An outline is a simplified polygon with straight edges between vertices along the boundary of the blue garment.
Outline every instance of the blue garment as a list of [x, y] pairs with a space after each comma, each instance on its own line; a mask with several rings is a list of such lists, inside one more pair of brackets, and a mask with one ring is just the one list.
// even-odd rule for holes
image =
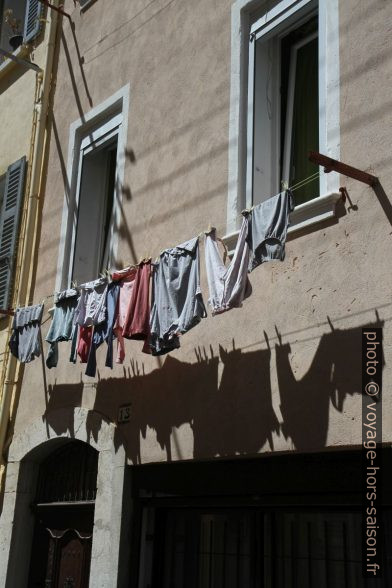
[[77, 355], [77, 349], [78, 329], [78, 325], [74, 324], [72, 329], [71, 338], [72, 341], [71, 346], [70, 357], [69, 361], [75, 364], [76, 363]]
[[112, 282], [107, 286], [106, 301], [106, 315], [104, 321], [94, 326], [94, 330], [90, 349], [85, 374], [88, 376], [95, 377], [96, 373], [96, 351], [105, 340], [108, 346], [105, 365], [111, 368], [113, 367], [113, 344], [114, 334], [113, 329], [115, 320], [117, 304], [120, 287], [119, 282]]
[[27, 363], [40, 356], [41, 348], [41, 341], [40, 328], [43, 311], [43, 304], [33, 306], [16, 308], [12, 326], [13, 330], [10, 338], [9, 345], [12, 354], [22, 363]]
[[67, 341], [73, 338], [73, 322], [75, 311], [78, 301], [78, 293], [76, 289], [68, 289], [55, 295], [55, 308], [51, 325], [45, 340], [50, 344], [46, 359], [46, 364], [49, 369], [57, 366], [58, 360], [58, 342]]

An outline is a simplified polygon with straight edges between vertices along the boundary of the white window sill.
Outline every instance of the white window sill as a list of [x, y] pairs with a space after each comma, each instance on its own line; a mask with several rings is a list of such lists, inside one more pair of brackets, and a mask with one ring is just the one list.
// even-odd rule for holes
[[309, 226], [314, 225], [331, 218], [335, 217], [335, 207], [336, 203], [341, 197], [341, 192], [331, 192], [302, 204], [296, 206], [290, 217], [290, 225], [288, 229], [288, 234], [292, 234], [301, 230]]
[[[7, 75], [10, 71], [19, 66], [19, 64], [9, 58], [5, 58], [0, 65], [0, 79]], [[29, 56], [31, 49], [32, 48], [28, 45], [23, 44], [15, 50], [12, 54], [14, 57], [21, 58], [25, 58]]]
[[[335, 208], [336, 203], [341, 197], [341, 192], [331, 192], [316, 198], [308, 202], [298, 205], [290, 215], [290, 224], [288, 231], [288, 235], [294, 235], [304, 229], [317, 224], [336, 216]], [[239, 230], [226, 235], [222, 239], [228, 250], [229, 255], [233, 255], [239, 233]]]

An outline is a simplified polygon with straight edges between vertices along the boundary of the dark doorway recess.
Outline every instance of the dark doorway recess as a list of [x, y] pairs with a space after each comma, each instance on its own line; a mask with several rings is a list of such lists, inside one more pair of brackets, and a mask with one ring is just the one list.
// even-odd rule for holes
[[[380, 588], [392, 585], [392, 501], [390, 468], [385, 467], [380, 483], [383, 499], [380, 521], [379, 545], [383, 564], [383, 578], [365, 580], [362, 576], [362, 472], [360, 451], [336, 451], [310, 454], [271, 455], [254, 459], [222, 460], [194, 463], [158, 464], [133, 467], [133, 490], [139, 513], [139, 562], [133, 561], [134, 568], [139, 564], [138, 584], [132, 584], [132, 588], [250, 588]], [[380, 449], [384, 464], [390, 464], [391, 449]]]
[[75, 440], [56, 450], [43, 461], [39, 469], [36, 498], [33, 506], [36, 518], [29, 575], [29, 587], [62, 588], [88, 588], [89, 580], [97, 473], [98, 453], [87, 444]]

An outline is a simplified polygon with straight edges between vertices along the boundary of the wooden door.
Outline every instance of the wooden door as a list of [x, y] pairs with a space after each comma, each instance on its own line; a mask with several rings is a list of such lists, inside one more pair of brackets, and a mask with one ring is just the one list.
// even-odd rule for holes
[[92, 539], [93, 513], [92, 508], [70, 508], [58, 506], [59, 507], [47, 509], [37, 517], [29, 577], [29, 588], [88, 588]]
[[51, 540], [51, 547], [53, 550], [53, 557], [49, 559], [48, 563], [47, 576], [46, 582], [51, 581], [51, 586], [61, 588], [88, 588], [92, 535], [83, 537], [74, 529], [69, 529], [57, 537], [52, 535]]

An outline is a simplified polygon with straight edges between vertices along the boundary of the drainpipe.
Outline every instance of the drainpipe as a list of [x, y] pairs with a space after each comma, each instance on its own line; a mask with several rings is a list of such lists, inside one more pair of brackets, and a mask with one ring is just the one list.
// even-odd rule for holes
[[[44, 167], [45, 144], [47, 139], [47, 129], [49, 100], [52, 86], [52, 70], [57, 37], [58, 14], [53, 10], [50, 15], [47, 50], [44, 70], [36, 73], [36, 89], [34, 105], [30, 152], [30, 173], [27, 178], [25, 195], [28, 199], [24, 207], [26, 211], [22, 220], [21, 226], [14, 286], [13, 307], [28, 305], [32, 297], [34, 260], [38, 250], [37, 231], [38, 227], [40, 198], [42, 198], [42, 174]], [[6, 440], [9, 424], [14, 421], [17, 407], [17, 393], [20, 389], [23, 372], [23, 367], [9, 351], [7, 342], [2, 380], [2, 394], [0, 410], [0, 489], [1, 495], [4, 484], [6, 463], [6, 454], [9, 444]], [[10, 321], [8, 336], [9, 340], [11, 326]]]

